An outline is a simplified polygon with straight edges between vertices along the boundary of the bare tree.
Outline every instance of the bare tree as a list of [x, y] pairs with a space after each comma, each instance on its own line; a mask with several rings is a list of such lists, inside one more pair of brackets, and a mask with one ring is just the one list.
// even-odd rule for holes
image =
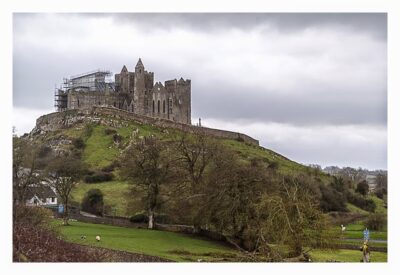
[[291, 256], [296, 257], [302, 255], [304, 246], [311, 247], [315, 247], [330, 248], [334, 247], [336, 236], [328, 230], [329, 224], [326, 218], [319, 209], [319, 205], [317, 199], [311, 193], [307, 185], [307, 178], [303, 179], [299, 178], [289, 178], [287, 177], [280, 180], [280, 186], [276, 193], [264, 193], [258, 206], [258, 214], [261, 221], [262, 238], [272, 243], [288, 245], [291, 250]]
[[36, 164], [37, 156], [37, 152], [34, 146], [27, 141], [23, 139], [17, 137], [13, 137], [13, 205], [24, 204], [26, 200], [27, 191], [29, 186], [38, 182], [39, 180], [37, 168]]
[[155, 225], [154, 221], [155, 211], [160, 204], [160, 191], [161, 185], [165, 184], [172, 180], [170, 167], [171, 163], [171, 154], [168, 147], [159, 138], [152, 136], [148, 137], [140, 138], [135, 138], [128, 149], [126, 150], [121, 162], [121, 175], [125, 178], [129, 180], [134, 187], [140, 186], [146, 192], [145, 199], [146, 208], [148, 215], [148, 228], [153, 229]]
[[71, 155], [63, 157], [61, 156], [57, 157], [50, 162], [47, 168], [47, 181], [50, 186], [54, 188], [64, 206], [63, 219], [63, 224], [68, 226], [69, 214], [69, 209], [70, 203], [71, 193], [77, 182], [82, 175], [85, 169], [83, 164], [80, 159]]
[[216, 152], [217, 144], [213, 141], [205, 134], [199, 130], [190, 135], [186, 133], [182, 134], [176, 141], [178, 157], [178, 162], [185, 172], [187, 178], [193, 187], [198, 186], [202, 182], [206, 168], [211, 162]]

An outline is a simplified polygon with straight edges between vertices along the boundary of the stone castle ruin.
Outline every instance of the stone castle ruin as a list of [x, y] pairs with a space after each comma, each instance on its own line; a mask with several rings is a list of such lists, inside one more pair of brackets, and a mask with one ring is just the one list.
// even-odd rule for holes
[[140, 57], [132, 73], [124, 66], [119, 74], [115, 74], [114, 79], [110, 81], [111, 73], [106, 70], [98, 70], [64, 79], [63, 86], [55, 90], [55, 102], [56, 112], [41, 116], [37, 119], [35, 128], [32, 133], [43, 133], [73, 126], [75, 123], [88, 122], [95, 122], [111, 126], [120, 121], [134, 121], [148, 124], [165, 129], [175, 129], [191, 133], [200, 131], [205, 134], [216, 137], [236, 140], [258, 146], [260, 141], [241, 133], [204, 127], [200, 123], [196, 126], [191, 124], [191, 81], [183, 78], [165, 81], [164, 85], [160, 82], [154, 83], [154, 73], [146, 71]]
[[136, 114], [155, 118], [159, 118], [185, 124], [191, 124], [191, 82], [189, 79], [185, 80], [183, 78], [165, 81], [164, 85], [160, 82], [154, 83], [154, 73], [146, 71], [140, 57], [133, 72], [129, 72], [125, 65], [120, 73], [115, 75], [114, 81], [106, 81], [107, 77], [111, 76], [111, 72], [104, 70], [99, 70], [79, 75], [64, 79], [62, 88], [56, 89], [55, 96], [55, 107], [58, 112], [73, 109], [85, 109], [97, 106], [100, 107], [109, 107], [124, 110]]

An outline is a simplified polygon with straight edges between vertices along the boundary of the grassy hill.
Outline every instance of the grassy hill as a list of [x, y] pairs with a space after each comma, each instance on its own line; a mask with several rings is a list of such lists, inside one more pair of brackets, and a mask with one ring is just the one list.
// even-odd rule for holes
[[[45, 142], [62, 138], [73, 139], [83, 138], [84, 144], [83, 159], [92, 169], [100, 169], [108, 166], [115, 160], [126, 145], [133, 132], [137, 131], [138, 135], [145, 136], [153, 135], [157, 136], [161, 136], [165, 139], [172, 139], [181, 132], [176, 129], [163, 129], [159, 127], [132, 121], [124, 121], [123, 126], [117, 127], [112, 127], [99, 124], [78, 124], [74, 127], [47, 133], [43, 140]], [[330, 176], [306, 166], [297, 163], [271, 150], [259, 146], [253, 145], [237, 140], [218, 138], [214, 138], [237, 153], [243, 160], [249, 160], [252, 158], [258, 158], [267, 163], [276, 163], [278, 166], [278, 171], [283, 174], [290, 174], [302, 172], [307, 173], [312, 173], [323, 181], [328, 181]], [[120, 143], [116, 144], [110, 131], [114, 131], [123, 139]]]
[[[50, 131], [43, 135], [38, 135], [37, 140], [45, 144], [55, 144], [60, 149], [73, 150], [77, 150], [75, 141], [82, 141], [81, 148], [80, 148], [83, 161], [87, 164], [90, 170], [95, 171], [100, 171], [108, 168], [117, 160], [127, 145], [134, 132], [140, 136], [146, 136], [153, 135], [158, 136], [165, 140], [173, 140], [180, 132], [180, 130], [167, 128], [161, 128], [157, 126], [138, 122], [131, 120], [118, 121], [110, 126], [103, 123], [77, 123], [71, 127], [54, 131]], [[327, 184], [332, 181], [332, 177], [318, 170], [297, 163], [271, 150], [258, 146], [246, 143], [239, 140], [219, 138], [214, 137], [214, 139], [237, 154], [243, 161], [248, 162], [254, 158], [260, 160], [268, 165], [274, 165], [279, 173], [285, 175], [296, 175], [300, 173], [305, 173], [315, 178], [320, 182]], [[132, 214], [129, 210], [124, 198], [127, 193], [129, 186], [126, 182], [122, 181], [118, 174], [118, 170], [113, 172], [114, 180], [109, 182], [90, 184], [80, 183], [73, 192], [74, 201], [80, 202], [86, 192], [92, 188], [98, 188], [102, 190], [105, 196], [105, 203], [116, 210], [117, 215], [128, 216]], [[374, 196], [373, 199], [377, 205], [377, 212], [385, 213], [386, 209], [383, 206], [383, 201]], [[351, 204], [347, 204], [348, 209], [352, 212], [363, 214], [367, 214], [367, 212]], [[117, 118], [108, 118], [115, 122]]]
[[[62, 145], [64, 149], [74, 150], [74, 141], [79, 140], [83, 142], [82, 155], [82, 159], [88, 166], [90, 170], [99, 171], [106, 169], [116, 161], [128, 143], [134, 131], [139, 135], [143, 136], [156, 135], [168, 140], [173, 139], [179, 134], [179, 130], [173, 129], [164, 129], [154, 126], [131, 121], [125, 121], [123, 127], [112, 127], [104, 125], [92, 123], [80, 124], [70, 128], [47, 133], [43, 141], [45, 143], [50, 143], [56, 140], [65, 139], [73, 141], [68, 145]], [[249, 161], [254, 158], [258, 159], [267, 164], [274, 164], [278, 172], [285, 175], [295, 175], [299, 173], [306, 173], [318, 178], [322, 182], [328, 183], [331, 179], [330, 176], [319, 171], [295, 162], [271, 150], [259, 146], [248, 144], [238, 140], [218, 138], [213, 138], [234, 152], [244, 161]], [[89, 189], [96, 188], [100, 189], [104, 193], [105, 204], [116, 210], [116, 215], [123, 216], [129, 216], [133, 213], [128, 210], [128, 206], [124, 198], [129, 190], [129, 185], [120, 178], [117, 171], [114, 171], [114, 181], [92, 184], [79, 183], [73, 192], [73, 201], [80, 203], [84, 195]], [[121, 139], [118, 143], [114, 141], [115, 135]]]

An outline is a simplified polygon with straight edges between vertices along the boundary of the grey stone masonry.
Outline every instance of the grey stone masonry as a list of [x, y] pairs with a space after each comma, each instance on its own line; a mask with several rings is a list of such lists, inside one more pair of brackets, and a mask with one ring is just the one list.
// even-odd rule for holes
[[[156, 118], [161, 118], [175, 122], [186, 124], [191, 124], [191, 81], [183, 78], [165, 81], [164, 85], [160, 82], [154, 83], [154, 72], [147, 72], [140, 57], [133, 72], [129, 72], [125, 64], [120, 73], [114, 76], [114, 83], [98, 83], [105, 80], [90, 78], [93, 74], [86, 75], [79, 78], [84, 79], [89, 83], [71, 87], [60, 92], [67, 96], [66, 108], [61, 110], [82, 109], [98, 106], [107, 107], [112, 107], [140, 115]], [[101, 87], [101, 89], [94, 90], [94, 87]]]

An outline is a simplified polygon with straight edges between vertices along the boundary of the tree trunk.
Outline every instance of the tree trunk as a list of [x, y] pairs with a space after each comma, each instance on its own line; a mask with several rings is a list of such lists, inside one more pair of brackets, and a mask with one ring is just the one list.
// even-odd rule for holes
[[153, 229], [154, 227], [154, 214], [153, 210], [149, 210], [148, 213], [148, 219], [149, 217], [148, 225], [148, 229]]
[[68, 204], [68, 200], [65, 200], [64, 210], [63, 217], [63, 225], [69, 225], [68, 221], [69, 219], [69, 213]]

